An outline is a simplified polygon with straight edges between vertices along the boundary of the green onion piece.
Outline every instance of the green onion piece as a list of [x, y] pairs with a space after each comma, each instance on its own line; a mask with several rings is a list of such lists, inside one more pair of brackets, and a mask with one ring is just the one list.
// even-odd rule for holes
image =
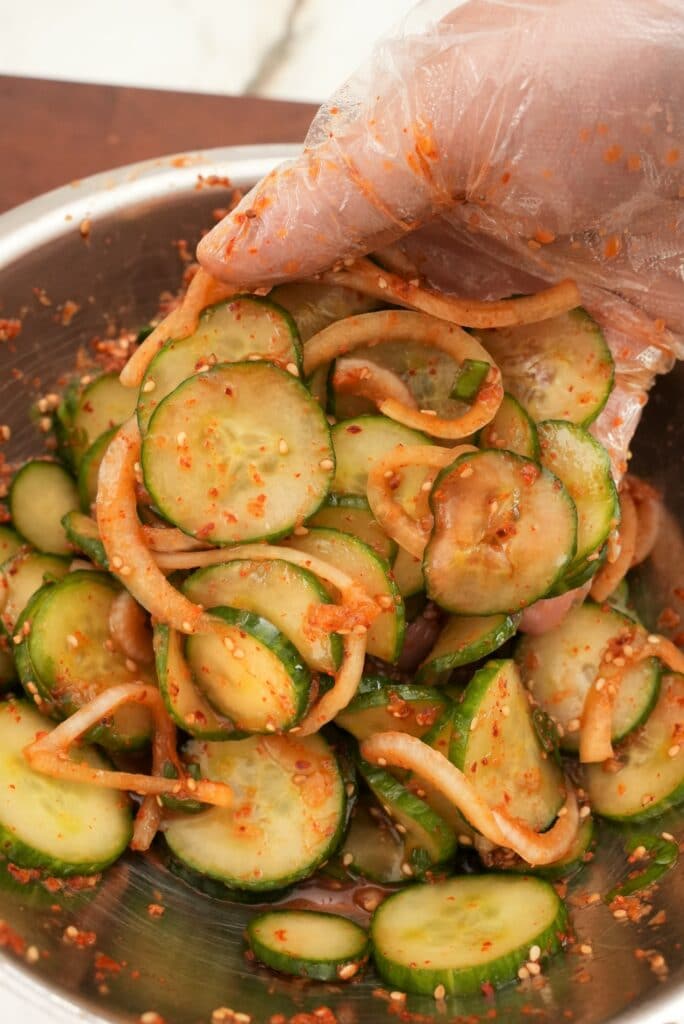
[[459, 369], [450, 394], [450, 398], [467, 402], [471, 402], [475, 400], [486, 378], [491, 365], [486, 361], [470, 359], [466, 359]]

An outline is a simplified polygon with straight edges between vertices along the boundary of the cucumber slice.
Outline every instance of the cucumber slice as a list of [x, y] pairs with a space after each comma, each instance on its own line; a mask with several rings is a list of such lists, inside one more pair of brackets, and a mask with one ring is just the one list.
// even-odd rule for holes
[[106, 451], [118, 428], [114, 427], [99, 436], [90, 446], [83, 456], [78, 471], [77, 485], [82, 511], [89, 515], [97, 497], [99, 467]]
[[398, 550], [397, 544], [387, 536], [375, 519], [365, 498], [357, 495], [333, 495], [329, 496], [315, 515], [308, 520], [308, 525], [332, 528], [356, 537], [371, 547], [378, 555], [391, 564]]
[[[152, 677], [147, 667], [135, 665], [113, 646], [109, 631], [109, 618], [112, 602], [121, 589], [110, 576], [96, 571], [71, 572], [57, 583], [42, 588], [34, 594], [17, 623], [18, 633], [25, 622], [29, 624], [28, 631], [15, 651], [20, 679], [29, 695], [37, 690], [53, 716], [62, 719], [69, 716], [103, 690], [115, 685], [141, 680], [150, 681]], [[89, 739], [111, 749], [134, 749], [143, 746], [151, 735], [151, 718], [147, 708], [128, 704], [115, 711], [111, 717], [89, 733]]]
[[545, 830], [553, 821], [565, 798], [565, 788], [563, 774], [558, 762], [543, 749], [532, 719], [532, 709], [513, 660], [493, 660], [476, 673], [464, 692], [461, 704], [455, 707], [449, 759], [465, 774], [480, 796], [493, 808], [501, 807], [510, 815], [521, 820], [537, 831]]
[[212, 614], [222, 619], [227, 626], [222, 634], [195, 634], [186, 640], [185, 656], [196, 685], [214, 709], [221, 715], [228, 717], [239, 731], [254, 733], [282, 731], [295, 726], [308, 708], [311, 686], [311, 676], [294, 645], [269, 621], [250, 612], [228, 607], [212, 608]]
[[154, 644], [156, 671], [162, 696], [170, 716], [179, 727], [197, 739], [224, 740], [244, 738], [231, 721], [217, 714], [196, 685], [183, 654], [184, 637], [164, 624], [154, 624]]
[[544, 880], [532, 876], [494, 875], [457, 877], [431, 885], [411, 886], [385, 900], [375, 913], [371, 925], [375, 964], [382, 979], [393, 988], [429, 996], [442, 986], [445, 993], [463, 996], [478, 993], [484, 983], [499, 987], [515, 979], [519, 968], [528, 961], [531, 947], [538, 946], [544, 959], [559, 950], [568, 923], [565, 908], [552, 886]]
[[[84, 875], [101, 871], [116, 860], [126, 849], [132, 833], [130, 805], [128, 798], [120, 792], [87, 784], [55, 779], [31, 770], [23, 755], [23, 749], [34, 740], [37, 734], [52, 731], [51, 723], [24, 701], [13, 701], [0, 704], [0, 851], [12, 862], [24, 868], [43, 868], [53, 876]], [[110, 766], [92, 747], [79, 746], [71, 756], [88, 762], [92, 767], [104, 769]]]
[[456, 668], [481, 659], [496, 650], [515, 634], [520, 616], [500, 614], [491, 616], [450, 617], [440, 633], [435, 646], [419, 668], [416, 677], [416, 681], [423, 684], [433, 684], [440, 681]]
[[235, 888], [255, 891], [281, 888], [310, 875], [337, 849], [346, 821], [346, 796], [344, 782], [334, 753], [319, 734], [302, 739], [281, 736], [253, 737], [232, 743], [210, 743], [193, 740], [186, 746], [186, 756], [199, 762], [202, 777], [229, 783], [236, 793], [233, 808], [213, 808], [196, 815], [179, 817], [169, 823], [164, 834], [173, 856], [192, 869]]
[[8, 526], [0, 525], [0, 566], [16, 554], [24, 545], [24, 543], [15, 530]]
[[581, 426], [562, 421], [545, 421], [538, 426], [542, 465], [561, 480], [575, 504], [577, 511], [577, 550], [572, 563], [567, 572], [571, 578], [584, 564], [587, 556], [597, 551], [604, 543], [619, 521], [620, 512], [618, 496], [612, 475], [609, 456], [604, 447]]
[[377, 300], [353, 289], [315, 282], [286, 283], [275, 287], [269, 294], [269, 298], [288, 311], [296, 323], [301, 338], [304, 343], [311, 337], [335, 321], [378, 309], [382, 305]]
[[[428, 804], [451, 829], [459, 843], [471, 840], [475, 833], [463, 817], [458, 808], [439, 791], [413, 772], [408, 772], [403, 780], [405, 787]], [[454, 725], [454, 708], [453, 703], [422, 737], [422, 741], [448, 758]]]
[[584, 766], [585, 785], [594, 812], [607, 818], [637, 822], [655, 817], [684, 801], [684, 747], [680, 744], [684, 732], [684, 676], [670, 673], [664, 677], [659, 698], [653, 710], [642, 727], [628, 737], [616, 751], [616, 759], [621, 768], [616, 772], [608, 771], [602, 764]]
[[[339, 422], [332, 427], [331, 436], [336, 458], [336, 469], [331, 491], [336, 493], [366, 496], [368, 473], [376, 461], [400, 444], [407, 446], [433, 443], [424, 435], [384, 416], [363, 415]], [[421, 467], [405, 470], [401, 477], [407, 481], [416, 478], [418, 482], [415, 489], [419, 490], [425, 475], [425, 469]]]
[[[145, 484], [161, 514], [189, 534], [217, 545], [284, 536], [316, 511], [327, 494], [333, 476], [334, 460], [327, 420], [305, 387], [293, 375], [263, 361], [222, 364], [185, 381], [158, 405], [142, 445], [142, 466]], [[264, 417], [266, 408], [278, 411], [276, 416]]]
[[81, 552], [96, 565], [105, 570], [110, 569], [105, 549], [101, 539], [96, 521], [89, 516], [77, 511], [71, 511], [64, 516], [62, 522], [67, 538], [76, 549]]
[[85, 387], [81, 393], [73, 415], [68, 437], [68, 443], [72, 461], [76, 469], [92, 444], [104, 433], [128, 420], [135, 413], [137, 397], [136, 391], [121, 384], [117, 373], [111, 372], [99, 376]]
[[[521, 639], [514, 655], [522, 677], [538, 704], [562, 727], [561, 745], [564, 750], [574, 752], [579, 748], [579, 724], [587, 692], [597, 676], [602, 657], [609, 644], [634, 627], [632, 619], [607, 606], [586, 602], [581, 606], [573, 608], [559, 626], [540, 636], [527, 635]], [[612, 741], [617, 742], [643, 722], [649, 715], [658, 697], [660, 674], [659, 662], [652, 658], [637, 664], [625, 672], [615, 702], [613, 713]]]
[[365, 676], [361, 681], [355, 697], [335, 719], [336, 723], [352, 734], [360, 742], [375, 733], [385, 731], [399, 731], [422, 737], [444, 713], [451, 704], [448, 698], [433, 689], [406, 684], [396, 683], [384, 678]]
[[381, 884], [395, 884], [407, 880], [401, 866], [408, 862], [405, 843], [389, 817], [380, 808], [370, 796], [362, 795], [354, 809], [347, 835], [336, 859], [342, 865], [344, 871]]
[[429, 596], [446, 610], [465, 615], [486, 615], [517, 612], [545, 595], [570, 565], [576, 549], [576, 511], [571, 498], [559, 480], [530, 460], [506, 451], [486, 450], [463, 455], [439, 474], [432, 488], [430, 501], [434, 516], [434, 527], [424, 554], [423, 568]]
[[423, 593], [425, 589], [425, 582], [421, 560], [400, 547], [392, 567], [392, 575], [402, 597], [407, 598]]
[[500, 406], [493, 420], [479, 432], [478, 443], [481, 448], [505, 449], [539, 462], [540, 452], [537, 430], [533, 420], [516, 399], [510, 393], [505, 393]]
[[286, 310], [265, 299], [254, 296], [238, 296], [208, 308], [202, 314], [196, 331], [188, 337], [167, 342], [151, 361], [143, 378], [138, 400], [138, 418], [141, 434], [145, 434], [152, 415], [162, 400], [184, 381], [200, 371], [218, 363], [242, 362], [257, 359], [267, 360], [285, 369], [289, 364], [301, 369], [301, 351], [297, 329], [293, 320]]
[[338, 915], [308, 910], [284, 910], [266, 912], [255, 917], [247, 925], [247, 940], [256, 958], [268, 967], [281, 973], [324, 981], [346, 980], [354, 976], [369, 957], [370, 946], [367, 933], [358, 925]]
[[476, 399], [487, 376], [491, 367], [489, 362], [483, 360], [465, 359], [458, 371], [449, 396], [450, 398], [468, 403], [472, 403]]
[[70, 511], [79, 508], [79, 498], [76, 485], [68, 472], [58, 463], [35, 460], [25, 463], [15, 476], [10, 487], [8, 503], [13, 523], [19, 533], [37, 549], [50, 554], [69, 554], [70, 546], [60, 519]]
[[403, 877], [420, 876], [430, 867], [443, 863], [453, 856], [457, 845], [454, 833], [449, 825], [421, 798], [408, 789], [387, 770], [359, 759], [358, 765], [359, 771], [372, 793], [397, 826], [404, 839], [406, 858], [402, 867]]
[[512, 393], [535, 421], [561, 419], [584, 425], [591, 423], [603, 408], [613, 387], [614, 367], [612, 356], [599, 326], [583, 308], [579, 307], [564, 314], [535, 324], [474, 332], [500, 368], [506, 390]]
[[[566, 854], [559, 860], [552, 864], [537, 868], [535, 872], [550, 880], [568, 879], [580, 872], [587, 862], [587, 857], [596, 839], [596, 829], [593, 817], [587, 817], [581, 823], [576, 836]], [[530, 872], [530, 866], [521, 861], [522, 870]]]
[[387, 662], [393, 663], [399, 658], [403, 644], [405, 629], [404, 606], [387, 564], [366, 544], [354, 537], [336, 530], [317, 527], [309, 530], [308, 535], [291, 537], [287, 542], [287, 546], [319, 558], [341, 569], [354, 579], [374, 599], [387, 598], [392, 602], [391, 606], [379, 614], [368, 631], [366, 652]]
[[2, 566], [2, 572], [7, 591], [7, 597], [0, 618], [3, 627], [8, 634], [13, 635], [18, 618], [34, 593], [40, 589], [47, 580], [59, 580], [68, 573], [69, 560], [58, 556], [48, 555], [22, 549]]
[[310, 609], [330, 602], [329, 596], [317, 577], [307, 570], [281, 560], [255, 561], [242, 559], [198, 570], [184, 582], [183, 591], [190, 600], [206, 607], [227, 606], [248, 611], [269, 621], [293, 644], [309, 667], [315, 671], [333, 674], [339, 666], [342, 656], [342, 641], [339, 636], [314, 629], [309, 620]]

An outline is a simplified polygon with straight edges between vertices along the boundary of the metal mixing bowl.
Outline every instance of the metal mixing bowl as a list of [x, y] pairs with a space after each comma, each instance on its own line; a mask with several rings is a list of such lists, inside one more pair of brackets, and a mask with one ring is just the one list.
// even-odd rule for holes
[[[111, 869], [99, 887], [75, 897], [22, 885], [0, 866], [0, 918], [25, 942], [0, 957], [0, 988], [14, 988], [45, 1011], [45, 1020], [136, 1021], [144, 1011], [157, 1011], [167, 1024], [208, 1024], [214, 1009], [225, 1006], [251, 1015], [254, 1024], [264, 1024], [275, 1014], [291, 1015], [328, 1005], [340, 1024], [367, 1024], [384, 1020], [392, 1007], [374, 992], [378, 984], [371, 971], [358, 983], [338, 987], [290, 982], [254, 968], [244, 960], [242, 933], [251, 909], [195, 892], [167, 871], [159, 859], [130, 856]], [[142, 164], [97, 176], [44, 196], [0, 217], [0, 316], [26, 311], [16, 346], [0, 345], [2, 420], [13, 428], [8, 458], [26, 457], [40, 442], [27, 414], [31, 400], [73, 367], [75, 350], [114, 321], [133, 328], [146, 324], [163, 289], [176, 289], [183, 269], [173, 240], [186, 239], [191, 246], [227, 197], [221, 186], [199, 185], [198, 176], [228, 176], [235, 186], [249, 185], [294, 151], [290, 146], [227, 149]], [[653, 899], [653, 911], [667, 909], [667, 922], [659, 928], [616, 922], [605, 906], [577, 907], [583, 892], [605, 892], [625, 873], [624, 837], [617, 829], [602, 827], [599, 854], [568, 892], [577, 936], [594, 947], [591, 960], [572, 953], [557, 958], [547, 969], [545, 987], [511, 986], [493, 999], [450, 1000], [444, 1010], [426, 998], [409, 999], [407, 1006], [419, 1021], [471, 1021], [495, 1008], [501, 1022], [570, 1021], [580, 1024], [611, 1020], [644, 1024], [671, 1024], [684, 1019], [684, 916], [678, 912], [684, 901], [684, 864], [668, 874]], [[684, 506], [684, 477], [680, 452], [684, 444], [684, 423], [677, 413], [684, 374], [679, 368], [656, 387], [639, 432], [633, 466], [665, 491], [669, 513], [654, 556], [641, 574], [637, 588], [643, 616], [665, 603], [677, 605], [671, 587], [684, 582], [684, 546], [676, 521]], [[662, 951], [670, 972], [662, 981], [634, 954], [637, 947]], [[684, 814], [671, 814], [648, 830], [684, 834]], [[68, 326], [61, 325], [57, 308], [68, 299], [81, 309]], [[93, 940], [84, 949], [63, 939], [70, 924]], [[33, 945], [41, 952], [38, 962], [28, 967], [22, 949]], [[163, 917], [150, 916], [150, 903], [164, 906]], [[78, 226], [90, 219], [91, 233], [84, 240]]]

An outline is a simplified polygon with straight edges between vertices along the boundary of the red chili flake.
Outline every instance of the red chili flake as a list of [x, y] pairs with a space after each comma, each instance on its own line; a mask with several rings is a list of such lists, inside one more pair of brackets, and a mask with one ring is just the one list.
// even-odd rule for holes
[[38, 869], [29, 869], [18, 867], [12, 863], [8, 863], [7, 868], [9, 874], [21, 885], [25, 885], [38, 879], [41, 873]]
[[657, 621], [657, 630], [663, 630], [674, 629], [681, 623], [681, 617], [672, 607], [666, 607], [660, 614]]
[[19, 956], [23, 956], [26, 949], [26, 941], [5, 922], [0, 922], [0, 947], [5, 948], [9, 948], [14, 953]]
[[10, 341], [17, 337], [20, 333], [22, 328], [21, 320], [14, 318], [0, 318], [0, 342]]
[[103, 953], [97, 953], [94, 959], [94, 966], [96, 971], [105, 973], [118, 974], [122, 969], [122, 964]]
[[150, 917], [154, 917], [155, 918], [163, 916], [165, 912], [165, 907], [157, 903], [150, 903], [147, 908], [147, 911]]

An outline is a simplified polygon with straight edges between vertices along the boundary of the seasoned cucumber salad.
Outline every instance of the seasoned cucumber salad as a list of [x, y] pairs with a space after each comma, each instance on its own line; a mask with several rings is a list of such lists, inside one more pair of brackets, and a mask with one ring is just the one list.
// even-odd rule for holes
[[[125, 364], [75, 379], [51, 402], [53, 453], [18, 466], [8, 491], [6, 524], [0, 527], [0, 687], [0, 842], [7, 861], [58, 878], [102, 872], [127, 850], [156, 850], [188, 884], [257, 905], [245, 935], [250, 959], [283, 974], [339, 984], [373, 971], [394, 994], [468, 995], [536, 976], [572, 939], [572, 919], [559, 886], [591, 859], [596, 817], [635, 824], [658, 815], [684, 798], [684, 656], [671, 641], [642, 627], [630, 603], [627, 572], [649, 556], [657, 534], [659, 497], [646, 483], [625, 474], [606, 447], [602, 412], [614, 387], [615, 367], [602, 332], [567, 280], [535, 295], [488, 303], [446, 296], [364, 258], [309, 281], [238, 295], [198, 270], [178, 308], [141, 336]], [[305, 908], [301, 884], [315, 877], [315, 885], [371, 891], [373, 917]]]

